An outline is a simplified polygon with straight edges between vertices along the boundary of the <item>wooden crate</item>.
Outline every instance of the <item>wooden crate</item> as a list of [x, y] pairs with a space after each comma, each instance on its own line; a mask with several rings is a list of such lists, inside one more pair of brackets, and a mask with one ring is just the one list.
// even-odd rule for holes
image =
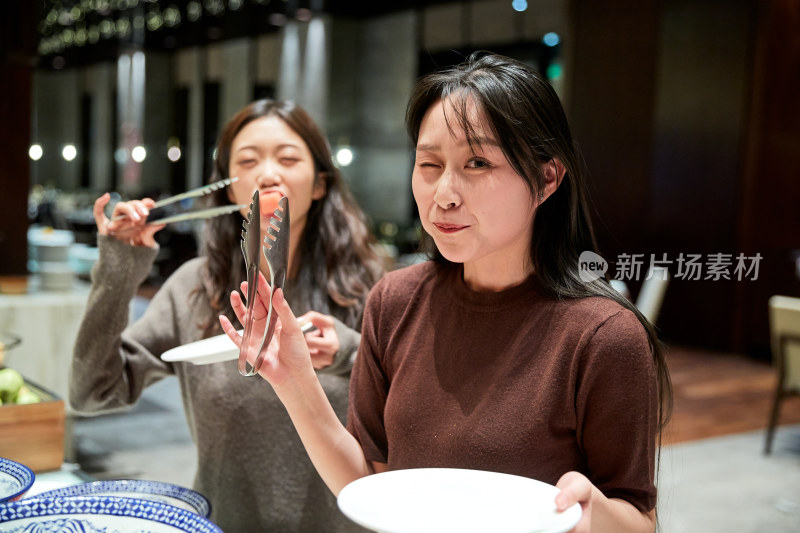
[[41, 472], [60, 469], [64, 460], [65, 402], [48, 391], [25, 379], [26, 385], [43, 400], [38, 403], [22, 405], [5, 404], [0, 406], [0, 456], [23, 464], [35, 472]]

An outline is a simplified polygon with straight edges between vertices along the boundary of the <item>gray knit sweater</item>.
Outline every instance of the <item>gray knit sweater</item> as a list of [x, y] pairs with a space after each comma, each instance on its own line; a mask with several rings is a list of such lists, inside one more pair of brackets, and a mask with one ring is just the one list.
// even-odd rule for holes
[[[212, 520], [227, 533], [266, 531], [283, 532], [330, 532], [363, 531], [338, 511], [336, 500], [314, 469], [290, 420], [270, 385], [260, 377], [240, 377], [236, 360], [200, 366], [189, 363], [164, 363], [159, 356], [167, 350], [203, 338], [201, 325], [209, 319], [212, 309], [204, 292], [196, 291], [205, 259], [196, 258], [182, 265], [157, 292], [141, 319], [128, 326], [128, 306], [152, 265], [158, 250], [131, 246], [111, 238], [98, 236], [99, 258], [92, 271], [92, 287], [86, 312], [77, 337], [71, 369], [69, 400], [75, 411], [88, 415], [132, 406], [139, 398], [144, 388], [171, 374], [178, 377], [188, 424], [199, 454], [194, 489], [208, 497], [212, 506]], [[361, 334], [336, 321], [341, 346], [334, 365], [318, 376], [338, 416], [344, 421], [347, 410], [349, 373]], [[286, 286], [287, 299], [293, 304], [291, 286]], [[292, 307], [297, 315], [309, 310]]]

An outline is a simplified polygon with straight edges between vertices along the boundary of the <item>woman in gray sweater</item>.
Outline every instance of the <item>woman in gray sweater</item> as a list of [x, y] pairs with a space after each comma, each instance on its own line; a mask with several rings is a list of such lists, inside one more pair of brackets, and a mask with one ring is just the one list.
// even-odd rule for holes
[[[246, 277], [240, 243], [244, 211], [208, 220], [200, 256], [183, 264], [156, 293], [142, 318], [128, 326], [128, 304], [151, 269], [158, 248], [153, 235], [163, 227], [145, 224], [152, 199], [117, 203], [111, 221], [103, 211], [109, 200], [108, 193], [94, 203], [100, 256], [92, 271], [92, 290], [76, 343], [71, 369], [70, 404], [80, 413], [93, 414], [132, 406], [146, 387], [171, 374], [178, 377], [189, 427], [199, 453], [194, 488], [210, 499], [213, 519], [226, 533], [257, 531], [352, 531], [358, 529], [338, 511], [335, 499], [314, 469], [284, 409], [270, 386], [262, 380], [241, 377], [235, 360], [207, 365], [163, 362], [159, 355], [172, 348], [221, 333], [217, 316], [234, 317], [229, 297]], [[382, 264], [373, 247], [373, 239], [362, 214], [347, 191], [323, 133], [305, 111], [291, 103], [259, 99], [241, 110], [224, 128], [219, 139], [212, 182], [234, 176], [240, 178], [230, 186], [210, 194], [210, 205], [247, 204], [255, 191], [260, 190], [262, 207], [281, 195], [289, 197], [292, 220], [286, 298], [318, 328], [305, 336], [323, 387], [341, 421], [346, 417], [349, 375], [359, 343], [363, 306], [369, 289], [382, 274]]]

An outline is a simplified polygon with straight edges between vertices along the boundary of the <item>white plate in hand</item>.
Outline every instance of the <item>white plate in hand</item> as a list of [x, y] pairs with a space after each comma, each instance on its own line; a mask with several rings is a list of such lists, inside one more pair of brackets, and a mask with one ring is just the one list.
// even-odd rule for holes
[[[190, 362], [198, 365], [209, 364], [238, 359], [239, 353], [239, 349], [229, 337], [225, 334], [221, 334], [213, 337], [190, 343], [168, 350], [161, 355], [162, 360], [168, 362]], [[237, 333], [242, 334], [242, 329]]]
[[554, 501], [559, 489], [551, 485], [528, 478], [513, 475], [466, 469], [422, 468], [394, 471], [366, 476], [347, 485], [338, 495], [338, 504], [343, 513], [358, 524], [380, 533], [418, 533], [435, 532], [482, 533], [494, 531], [508, 533], [562, 533], [574, 528], [581, 516], [581, 508], [577, 503], [560, 514], [556, 511]]

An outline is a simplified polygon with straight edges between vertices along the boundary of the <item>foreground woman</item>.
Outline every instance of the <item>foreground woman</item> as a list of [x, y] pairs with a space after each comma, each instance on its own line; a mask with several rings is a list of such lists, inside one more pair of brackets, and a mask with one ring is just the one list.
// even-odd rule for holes
[[[316, 467], [334, 493], [360, 477], [388, 470], [422, 467], [470, 468], [521, 475], [557, 485], [561, 489], [554, 502], [561, 511], [578, 502], [584, 510], [575, 532], [652, 532], [655, 526], [655, 465], [660, 432], [669, 411], [670, 385], [655, 331], [642, 315], [603, 280], [584, 282], [579, 275], [579, 256], [583, 251], [596, 249], [585, 197], [584, 173], [563, 111], [554, 90], [532, 69], [514, 60], [488, 54], [472, 56], [466, 64], [421, 79], [408, 105], [407, 126], [417, 152], [411, 183], [423, 227], [435, 245], [432, 261], [387, 274], [370, 293], [364, 319], [363, 337], [353, 374], [347, 428], [339, 422], [320, 385], [294, 315], [282, 291], [260, 290], [261, 300], [271, 297], [281, 322], [261, 371], [286, 407]], [[227, 333], [236, 340], [232, 326], [223, 321]]]

